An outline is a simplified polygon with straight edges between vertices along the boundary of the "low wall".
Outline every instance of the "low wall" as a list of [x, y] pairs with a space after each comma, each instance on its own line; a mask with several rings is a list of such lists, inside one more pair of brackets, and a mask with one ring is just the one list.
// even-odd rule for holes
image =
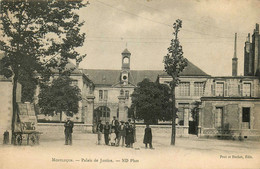
[[199, 137], [210, 138], [220, 138], [225, 139], [242, 140], [260, 140], [260, 130], [250, 129], [241, 129], [231, 130], [233, 129], [227, 130], [220, 130], [209, 128], [208, 128], [201, 129], [201, 132], [199, 132]]
[[[64, 123], [38, 123], [38, 125], [37, 130], [43, 133], [44, 134], [48, 134], [63, 133], [64, 131]], [[151, 128], [153, 133], [165, 135], [171, 134], [172, 128], [172, 126], [170, 125], [150, 125]], [[93, 128], [91, 124], [74, 124], [73, 133], [91, 133], [93, 132]], [[188, 136], [188, 127], [182, 126], [176, 126], [176, 136], [184, 137]], [[144, 125], [136, 125], [136, 133], [143, 133], [146, 126]]]
[[[64, 123], [38, 123], [37, 130], [43, 133], [43, 134], [50, 133], [63, 133], [64, 131]], [[92, 131], [92, 125], [90, 124], [74, 124], [73, 133], [91, 133]]]
[[[172, 132], [172, 126], [170, 125], [150, 125], [151, 129], [152, 127], [152, 132], [155, 133], [164, 135], [171, 134]], [[190, 127], [186, 126], [176, 126], [176, 136], [179, 137], [188, 137], [188, 128]], [[136, 129], [137, 133], [141, 133], [144, 132], [146, 125], [136, 125]]]

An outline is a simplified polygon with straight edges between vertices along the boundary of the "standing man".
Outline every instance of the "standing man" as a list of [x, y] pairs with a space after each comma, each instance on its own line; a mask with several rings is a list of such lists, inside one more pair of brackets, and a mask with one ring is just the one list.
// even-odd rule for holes
[[98, 145], [100, 145], [101, 139], [102, 137], [103, 125], [101, 122], [101, 120], [99, 120], [97, 125], [97, 129], [98, 141]]
[[134, 130], [131, 124], [130, 126], [128, 121], [127, 123], [126, 121], [126, 147], [130, 147], [133, 148], [134, 138]]
[[149, 124], [146, 124], [145, 132], [143, 142], [145, 144], [145, 148], [147, 148], [147, 144], [149, 144], [150, 149], [153, 149], [152, 144], [152, 131], [150, 127], [149, 128]]
[[104, 127], [104, 134], [105, 144], [108, 145], [109, 145], [109, 140], [110, 142], [109, 137], [110, 132], [111, 134], [111, 129], [109, 123], [110, 122], [106, 122], [105, 126]]
[[67, 121], [64, 125], [65, 129], [64, 131], [65, 135], [65, 145], [72, 145], [72, 136], [74, 124], [70, 119], [70, 117], [67, 117]]
[[121, 138], [122, 140], [122, 148], [124, 146], [125, 142], [126, 132], [126, 128], [124, 124], [124, 121], [120, 121], [121, 123], [118, 127], [118, 133], [119, 131], [118, 138], [117, 146], [119, 146]]
[[117, 140], [118, 138], [118, 132], [119, 134], [118, 129], [119, 123], [117, 119], [116, 120], [116, 116], [113, 116], [113, 119], [111, 123], [112, 129], [115, 133], [116, 135]]
[[129, 125], [130, 126], [132, 127], [133, 131], [134, 142], [136, 142], [136, 131], [135, 120], [133, 124], [131, 120], [132, 119], [128, 119]]

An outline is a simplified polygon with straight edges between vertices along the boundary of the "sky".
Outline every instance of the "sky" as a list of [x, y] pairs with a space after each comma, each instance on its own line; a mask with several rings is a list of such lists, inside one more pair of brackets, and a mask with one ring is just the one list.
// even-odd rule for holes
[[238, 75], [243, 75], [244, 44], [248, 33], [252, 34], [256, 23], [260, 23], [260, 1], [256, 0], [227, 0], [223, 1], [219, 0], [89, 0], [89, 5], [79, 11], [81, 20], [86, 21], [81, 31], [86, 33], [86, 39], [83, 47], [79, 49], [80, 52], [87, 55], [80, 64], [80, 68], [91, 69], [121, 69], [121, 53], [126, 47], [131, 53], [130, 66], [132, 70], [164, 70], [163, 58], [167, 53], [167, 49], [173, 36], [172, 34], [173, 30], [172, 26], [176, 19], [182, 19], [183, 25], [179, 34], [180, 42], [183, 47], [184, 57], [200, 68], [205, 72], [213, 76], [230, 76], [232, 73], [232, 58], [234, 55], [234, 37], [237, 32]]

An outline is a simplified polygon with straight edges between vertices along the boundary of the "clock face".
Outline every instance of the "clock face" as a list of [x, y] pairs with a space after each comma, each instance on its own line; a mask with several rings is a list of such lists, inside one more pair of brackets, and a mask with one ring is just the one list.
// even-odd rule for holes
[[127, 80], [127, 76], [125, 74], [123, 77], [123, 80]]
[[126, 58], [123, 59], [123, 63], [127, 64], [128, 62], [129, 64], [129, 58], [124, 57]]

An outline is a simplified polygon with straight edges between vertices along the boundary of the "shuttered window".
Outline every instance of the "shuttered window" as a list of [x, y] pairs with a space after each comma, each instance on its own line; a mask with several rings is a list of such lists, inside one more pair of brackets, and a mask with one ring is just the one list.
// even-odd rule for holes
[[249, 83], [244, 83], [243, 86], [243, 96], [248, 97], [252, 96], [251, 95], [251, 84]]
[[99, 100], [103, 100], [103, 90], [99, 90]]
[[195, 82], [194, 85], [194, 95], [197, 96], [202, 96], [203, 95], [204, 87], [204, 83], [202, 82]]
[[222, 82], [218, 82], [217, 81], [216, 86], [215, 92], [216, 96], [224, 96], [224, 83]]
[[180, 82], [179, 87], [178, 85], [179, 91], [179, 95], [182, 96], [190, 96], [190, 83], [188, 82]]

